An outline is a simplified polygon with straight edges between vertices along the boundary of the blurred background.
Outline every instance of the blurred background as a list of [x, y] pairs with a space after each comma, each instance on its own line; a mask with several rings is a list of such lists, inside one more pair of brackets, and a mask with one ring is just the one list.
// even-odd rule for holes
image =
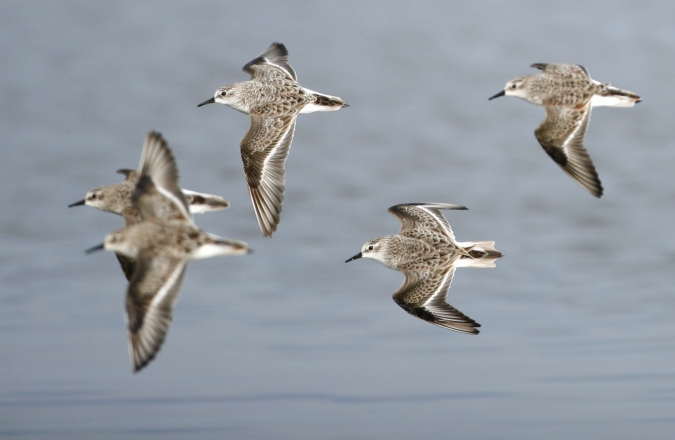
[[[0, 158], [0, 420], [0, 437], [47, 439], [207, 438], [274, 439], [412, 438], [595, 439], [671, 438], [675, 425], [675, 328], [673, 198], [675, 193], [672, 104], [675, 76], [675, 2], [548, 2], [520, 0], [497, 5], [489, 2], [307, 2], [303, 1], [83, 2], [0, 2]], [[137, 375], [130, 372], [124, 316], [125, 280], [113, 253], [83, 254], [109, 232], [123, 226], [123, 218], [86, 207], [66, 208], [93, 188], [122, 180], [116, 169], [137, 167], [145, 133], [159, 129], [175, 151], [184, 188], [221, 195], [232, 204], [230, 210], [196, 217], [197, 225], [211, 233], [248, 242], [253, 254], [191, 262], [167, 339], [155, 360]], [[248, 127], [249, 117], [224, 106], [196, 107], [222, 85], [250, 78], [240, 68], [276, 40], [285, 43], [302, 86], [345, 99], [351, 106], [336, 112], [300, 115], [287, 167], [286, 197], [278, 231], [271, 240], [260, 235], [242, 173], [239, 144]], [[399, 224], [386, 208], [402, 202], [442, 202], [466, 205], [470, 210], [445, 213], [459, 241], [491, 239], [505, 255], [494, 269], [458, 269], [447, 301], [483, 325], [477, 337], [448, 331], [409, 316], [390, 299], [404, 276], [369, 260], [343, 264], [369, 238], [398, 232]], [[528, 66], [536, 61], [584, 64], [593, 78], [641, 94], [644, 102], [631, 109], [595, 108], [585, 141], [606, 191], [602, 199], [593, 198], [546, 155], [532, 134], [546, 112], [515, 97], [487, 101], [513, 77], [537, 72]]]

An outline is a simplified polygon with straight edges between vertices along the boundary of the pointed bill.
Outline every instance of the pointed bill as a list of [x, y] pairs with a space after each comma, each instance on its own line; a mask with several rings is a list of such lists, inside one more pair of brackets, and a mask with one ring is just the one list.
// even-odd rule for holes
[[503, 96], [505, 96], [505, 92], [506, 91], [502, 90], [489, 98], [489, 100], [490, 100]]
[[198, 103], [198, 107], [205, 106], [203, 105], [215, 103], [215, 99], [216, 98], [212, 97], [211, 98], [199, 104]]
[[105, 243], [101, 243], [101, 244], [94, 246], [86, 250], [85, 249], [85, 254], [89, 255], [90, 254], [95, 252], [100, 251], [105, 249], [104, 244]]
[[85, 201], [84, 199], [77, 202], [75, 202], [67, 206], [70, 208], [72, 207], [85, 205]]

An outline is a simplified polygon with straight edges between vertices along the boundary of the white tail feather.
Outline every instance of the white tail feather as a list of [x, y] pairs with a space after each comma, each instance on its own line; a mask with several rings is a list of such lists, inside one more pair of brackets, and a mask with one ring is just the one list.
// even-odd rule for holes
[[495, 260], [502, 257], [502, 253], [496, 250], [494, 241], [476, 241], [472, 242], [462, 242], [456, 243], [466, 251], [468, 255], [462, 258], [458, 263], [458, 267], [472, 267], [476, 268], [485, 267], [495, 267]]
[[604, 96], [594, 95], [591, 101], [591, 106], [594, 107], [602, 106], [619, 107], [633, 107], [637, 101], [633, 98], [629, 96], [618, 95]]

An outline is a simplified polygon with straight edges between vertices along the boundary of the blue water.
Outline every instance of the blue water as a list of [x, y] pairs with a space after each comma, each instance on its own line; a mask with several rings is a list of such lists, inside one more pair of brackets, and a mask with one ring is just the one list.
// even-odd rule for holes
[[[675, 430], [675, 325], [673, 203], [675, 192], [672, 108], [675, 64], [675, 6], [670, 2], [547, 2], [520, 0], [508, 3], [388, 2], [128, 2], [0, 2], [0, 145], [0, 241], [0, 437], [37, 439], [226, 438], [252, 439], [435, 438], [488, 439], [668, 439]], [[185, 188], [222, 195], [233, 207], [195, 219], [205, 231], [249, 242], [253, 254], [191, 263], [167, 340], [157, 358], [140, 374], [131, 374], [123, 313], [126, 283], [113, 254], [82, 252], [122, 225], [121, 218], [89, 208], [66, 208], [92, 188], [119, 181], [115, 169], [136, 167], [146, 131], [161, 130], [175, 151]], [[274, 41], [286, 43], [301, 85], [345, 99], [352, 106], [336, 112], [300, 116], [287, 168], [287, 188], [281, 224], [272, 240], [260, 236], [244, 181], [238, 145], [248, 126], [248, 117], [223, 106], [195, 107], [221, 85], [248, 78], [240, 68]], [[448, 301], [482, 324], [480, 336], [470, 336], [444, 330], [409, 316], [390, 299], [404, 276], [369, 260], [343, 264], [368, 238], [397, 232], [399, 223], [385, 211], [392, 204], [419, 201], [458, 203], [470, 209], [446, 213], [458, 240], [492, 239], [505, 255], [494, 269], [459, 269]], [[558, 168], [538, 146], [533, 134], [545, 111], [511, 97], [487, 102], [511, 78], [529, 73], [533, 62], [571, 62], [585, 65], [594, 78], [639, 93], [645, 101], [632, 109], [596, 108], [585, 140], [605, 188], [605, 197], [596, 200]]]

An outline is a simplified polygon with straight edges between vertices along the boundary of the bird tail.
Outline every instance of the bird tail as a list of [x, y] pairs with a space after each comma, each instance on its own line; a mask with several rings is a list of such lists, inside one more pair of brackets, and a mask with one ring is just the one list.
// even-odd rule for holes
[[189, 206], [190, 211], [192, 214], [209, 212], [228, 208], [230, 206], [228, 202], [219, 196], [204, 193], [200, 193], [184, 189], [182, 191], [185, 196]]
[[626, 90], [611, 86], [605, 83], [599, 92], [593, 96], [591, 103], [592, 106], [632, 107], [636, 103], [641, 101], [641, 97], [634, 93]]
[[500, 251], [496, 250], [494, 241], [474, 241], [476, 242], [457, 243], [462, 247], [465, 252], [460, 261], [460, 267], [472, 267], [476, 268], [487, 267], [495, 267], [495, 260], [502, 257], [503, 255]]
[[315, 104], [328, 107], [332, 109], [338, 109], [349, 105], [344, 101], [338, 97], [316, 93], [314, 95], [317, 99], [315, 102]]
[[338, 97], [324, 94], [305, 89], [314, 99], [312, 103], [305, 106], [299, 113], [309, 113], [319, 111], [333, 111], [341, 108], [350, 106], [345, 101]]
[[208, 258], [223, 255], [240, 255], [250, 253], [250, 250], [245, 242], [228, 239], [216, 236], [212, 234], [207, 234], [208, 238], [197, 250], [190, 255], [190, 259], [194, 260]]

